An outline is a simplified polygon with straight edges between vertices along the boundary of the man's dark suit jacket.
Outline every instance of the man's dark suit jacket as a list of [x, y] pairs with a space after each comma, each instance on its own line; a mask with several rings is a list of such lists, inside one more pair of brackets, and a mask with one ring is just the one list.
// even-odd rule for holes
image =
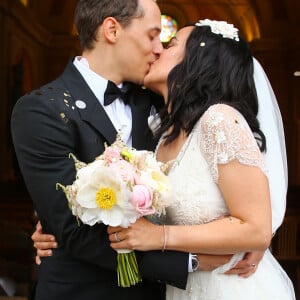
[[[116, 252], [110, 248], [105, 226], [101, 223], [94, 226], [78, 225], [68, 206], [68, 203], [62, 191], [56, 189], [56, 183], [71, 184], [75, 177], [74, 161], [68, 157], [71, 152], [81, 161], [90, 162], [104, 150], [104, 143], [111, 144], [116, 139], [116, 130], [97, 99], [71, 61], [58, 79], [19, 99], [13, 111], [11, 122], [13, 140], [18, 160], [25, 182], [42, 224], [44, 232], [54, 234], [58, 242], [59, 248], [55, 249], [52, 257], [44, 258], [39, 268], [33, 299], [44, 300], [65, 300], [136, 299], [163, 299], [163, 282], [185, 289], [187, 275], [188, 255], [183, 253], [154, 251], [143, 253], [137, 252], [139, 268], [143, 277], [142, 283], [130, 288], [117, 288]], [[133, 124], [132, 133], [133, 146], [138, 149], [153, 149], [155, 145], [147, 123], [147, 119], [151, 107], [154, 103], [150, 92], [134, 85], [130, 95], [130, 104], [132, 111]]]

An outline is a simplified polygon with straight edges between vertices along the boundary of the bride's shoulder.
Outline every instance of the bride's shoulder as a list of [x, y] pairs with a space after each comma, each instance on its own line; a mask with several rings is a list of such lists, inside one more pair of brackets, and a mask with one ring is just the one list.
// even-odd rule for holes
[[237, 109], [227, 104], [221, 103], [219, 103], [217, 104], [212, 105], [204, 112], [203, 117], [215, 116], [222, 115], [226, 117], [230, 117], [235, 116], [233, 117], [240, 116], [240, 114]]
[[237, 124], [245, 126], [246, 121], [242, 115], [238, 110], [231, 106], [227, 104], [219, 103], [220, 104], [215, 104], [211, 106], [207, 109], [203, 115], [200, 120], [200, 125], [201, 129], [205, 132], [222, 128], [231, 128]]
[[240, 119], [243, 119], [243, 117], [239, 111], [233, 107], [227, 104], [219, 103], [220, 104], [216, 104], [212, 105], [206, 110], [201, 118], [201, 123], [207, 123], [207, 122], [211, 123], [211, 121], [213, 125], [217, 125], [221, 122]]

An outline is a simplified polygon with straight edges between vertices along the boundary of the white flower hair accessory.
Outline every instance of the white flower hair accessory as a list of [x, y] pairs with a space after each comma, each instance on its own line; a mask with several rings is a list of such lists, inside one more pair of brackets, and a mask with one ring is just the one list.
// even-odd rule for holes
[[219, 21], [207, 19], [203, 20], [200, 20], [194, 25], [199, 27], [204, 26], [210, 26], [212, 33], [219, 34], [220, 34], [224, 37], [222, 38], [228, 38], [232, 39], [236, 41], [239, 41], [238, 33], [238, 29], [233, 26], [233, 24], [230, 24], [225, 21]]

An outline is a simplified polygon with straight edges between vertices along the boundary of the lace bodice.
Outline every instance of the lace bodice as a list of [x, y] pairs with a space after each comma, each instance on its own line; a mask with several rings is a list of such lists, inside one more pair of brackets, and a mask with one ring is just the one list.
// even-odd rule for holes
[[229, 214], [228, 209], [217, 184], [218, 176], [218, 164], [225, 164], [236, 158], [241, 163], [260, 168], [264, 172], [266, 172], [263, 158], [252, 132], [243, 116], [236, 109], [224, 104], [217, 104], [210, 107], [204, 114], [195, 126], [182, 148], [171, 168], [169, 174], [171, 180], [174, 193], [174, 200], [171, 206], [167, 208], [167, 223], [172, 224], [198, 224], [211, 221], [222, 215]]

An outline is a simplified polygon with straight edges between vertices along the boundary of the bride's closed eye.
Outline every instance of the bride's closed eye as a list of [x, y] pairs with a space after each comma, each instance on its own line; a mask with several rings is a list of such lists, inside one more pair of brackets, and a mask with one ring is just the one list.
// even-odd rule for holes
[[171, 42], [170, 42], [163, 48], [167, 49], [173, 46]]
[[177, 41], [176, 37], [173, 37], [166, 46], [165, 49], [167, 49], [171, 47], [176, 45], [176, 41]]

